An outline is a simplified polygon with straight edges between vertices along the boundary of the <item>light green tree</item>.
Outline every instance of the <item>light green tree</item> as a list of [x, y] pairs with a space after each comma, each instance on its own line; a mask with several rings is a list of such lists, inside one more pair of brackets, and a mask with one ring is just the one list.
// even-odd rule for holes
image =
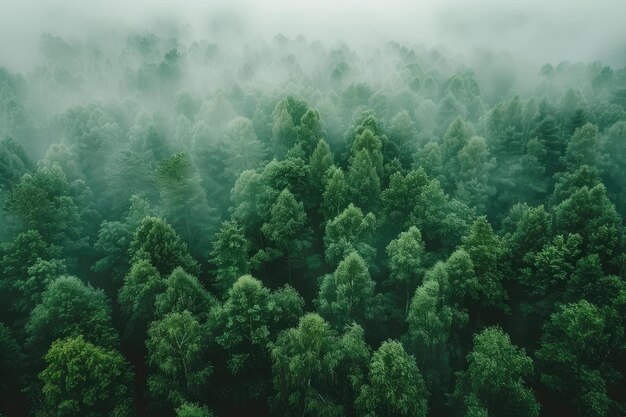
[[115, 350], [111, 350], [92, 344], [80, 336], [70, 338], [60, 339], [54, 342], [45, 357], [46, 369], [40, 373], [39, 377], [43, 383], [42, 393], [45, 401], [45, 407], [53, 416], [74, 416], [78, 415], [90, 417], [103, 416], [113, 416], [117, 417], [130, 416], [132, 408], [129, 386], [131, 379], [129, 366], [121, 354]]
[[378, 350], [373, 354], [369, 367], [369, 373], [366, 384], [362, 385], [360, 394], [356, 400], [357, 408], [364, 417], [387, 416], [397, 416], [426, 417], [428, 393], [425, 383], [413, 357], [407, 354], [400, 343], [391, 339], [382, 344]]

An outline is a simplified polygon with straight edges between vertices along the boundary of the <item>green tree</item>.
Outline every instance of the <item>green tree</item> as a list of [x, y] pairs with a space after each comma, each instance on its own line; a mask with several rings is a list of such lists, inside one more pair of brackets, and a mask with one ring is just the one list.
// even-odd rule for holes
[[335, 166], [331, 166], [324, 175], [323, 182], [323, 190], [321, 206], [321, 210], [326, 221], [333, 219], [342, 212], [348, 203], [348, 186], [343, 171]]
[[269, 349], [272, 341], [276, 338], [278, 331], [296, 325], [298, 319], [302, 313], [303, 301], [295, 291], [289, 287], [272, 293], [253, 277], [247, 275], [239, 278], [228, 292], [226, 300], [223, 305], [214, 309], [212, 313], [211, 326], [217, 342], [226, 351], [228, 371], [237, 377], [239, 392], [237, 396], [241, 402], [268, 394], [267, 380], [270, 374], [270, 354]]
[[531, 389], [526, 386], [525, 379], [533, 375], [533, 363], [523, 350], [512, 344], [508, 335], [499, 328], [491, 327], [474, 336], [474, 348], [467, 356], [468, 366], [467, 370], [458, 374], [456, 389], [453, 397], [465, 410], [465, 416], [482, 415], [505, 416], [537, 416], [540, 408]]
[[24, 375], [25, 365], [25, 358], [18, 343], [14, 338], [5, 324], [0, 322], [0, 391], [4, 394], [0, 401], [0, 410], [10, 410], [15, 406], [14, 399], [19, 398], [19, 393], [21, 389], [21, 385], [18, 376]]
[[537, 137], [546, 149], [545, 165], [546, 171], [546, 176], [550, 177], [560, 170], [560, 158], [564, 151], [564, 145], [560, 135], [560, 127], [556, 118], [551, 115], [547, 115], [538, 125], [532, 134], [532, 137]]
[[381, 193], [381, 229], [380, 227], [381, 240], [388, 241], [396, 237], [401, 232], [414, 225], [409, 218], [413, 210], [419, 202], [421, 194], [430, 181], [423, 168], [417, 168], [404, 175], [398, 171], [390, 176], [388, 187]]
[[288, 96], [277, 103], [272, 114], [272, 141], [274, 145], [276, 154], [281, 156], [296, 143], [297, 137], [297, 126], [307, 110], [306, 104], [302, 101], [291, 96]]
[[29, 320], [25, 327], [28, 338], [28, 345], [38, 351], [48, 349], [54, 340], [68, 337], [83, 336], [85, 340], [103, 347], [115, 347], [117, 343], [117, 335], [111, 321], [111, 309], [107, 298], [102, 290], [97, 290], [83, 284], [78, 278], [70, 276], [62, 276], [51, 282], [43, 294], [41, 303], [32, 310]]
[[330, 382], [337, 362], [335, 337], [328, 324], [316, 314], [310, 313], [301, 318], [298, 327], [287, 330], [280, 335], [271, 352], [273, 365], [272, 370], [274, 385], [277, 394], [273, 401], [275, 410], [284, 410], [287, 416], [299, 416], [303, 414], [322, 416], [332, 416], [341, 414], [340, 406], [325, 398], [326, 383]]
[[311, 236], [312, 232], [308, 224], [307, 216], [302, 202], [298, 202], [289, 190], [286, 187], [280, 194], [272, 207], [269, 221], [264, 224], [261, 229], [263, 233], [269, 240], [272, 246], [279, 250], [286, 257], [289, 273], [290, 282], [292, 280], [292, 264], [302, 253], [311, 246]]
[[312, 154], [316, 146], [325, 136], [325, 132], [320, 119], [320, 113], [316, 110], [308, 109], [302, 116], [296, 129], [296, 140], [307, 156]]
[[390, 340], [383, 343], [373, 355], [369, 367], [368, 383], [362, 385], [360, 395], [356, 398], [356, 403], [361, 415], [369, 417], [382, 416], [404, 416], [423, 417], [427, 416], [427, 403], [428, 393], [425, 383], [413, 357], [407, 354], [400, 343]]
[[198, 264], [187, 251], [187, 245], [180, 238], [168, 223], [162, 219], [155, 217], [145, 217], [135, 232], [129, 250], [131, 261], [133, 263], [143, 259], [147, 260], [158, 270], [161, 275], [168, 275], [177, 267], [181, 267], [187, 272], [193, 274], [197, 274], [199, 270]]
[[485, 216], [479, 218], [474, 222], [468, 235], [463, 238], [463, 248], [469, 255], [474, 266], [475, 280], [469, 284], [469, 296], [478, 308], [478, 313], [485, 308], [494, 308], [506, 310], [507, 308], [505, 303], [508, 297], [503, 285], [503, 261], [505, 254], [501, 238], [494, 233]]
[[139, 260], [131, 266], [130, 270], [124, 278], [123, 285], [120, 289], [118, 295], [118, 301], [120, 305], [125, 322], [125, 330], [123, 334], [125, 338], [132, 338], [137, 341], [143, 343], [146, 335], [149, 324], [154, 318], [155, 314], [155, 302], [157, 295], [163, 292], [165, 288], [165, 284], [159, 272], [152, 266], [148, 260]]
[[406, 164], [408, 164], [411, 156], [415, 153], [416, 147], [416, 138], [417, 134], [414, 122], [411, 118], [408, 111], [404, 110], [397, 114], [391, 119], [389, 137], [397, 146], [402, 161]]
[[364, 216], [360, 208], [350, 204], [347, 208], [332, 220], [326, 224], [324, 237], [325, 253], [326, 259], [331, 266], [335, 266], [350, 253], [356, 251], [360, 256], [369, 261], [373, 260], [375, 253], [372, 243], [376, 226], [376, 218], [371, 212]]
[[0, 189], [9, 191], [14, 185], [18, 183], [21, 177], [28, 172], [32, 172], [34, 165], [28, 156], [24, 148], [15, 140], [9, 137], [5, 137], [0, 140]]
[[624, 348], [618, 344], [623, 342], [622, 333], [616, 339], [613, 333], [623, 331], [608, 323], [602, 310], [585, 300], [560, 306], [544, 325], [544, 332], [541, 338], [540, 347], [535, 356], [541, 381], [558, 399], [562, 409], [567, 410], [573, 415], [584, 416], [606, 416], [615, 404], [610, 395], [612, 382], [615, 375], [614, 362], [617, 351]]
[[432, 394], [439, 394], [446, 390], [451, 371], [450, 335], [453, 318], [453, 311], [446, 303], [445, 294], [437, 279], [430, 278], [415, 290], [406, 319], [408, 328], [406, 338], [407, 350], [415, 355], [418, 367], [424, 376], [427, 386]]
[[456, 190], [455, 195], [459, 200], [464, 202], [470, 206], [476, 207], [478, 212], [484, 212], [488, 200], [495, 192], [494, 188], [488, 184], [488, 180], [490, 172], [495, 166], [495, 158], [492, 158], [484, 138], [476, 136], [474, 136], [460, 149], [457, 155], [459, 166], [459, 172], [454, 176], [456, 179]]
[[[30, 230], [17, 235], [14, 240], [2, 247], [0, 262], [0, 287], [7, 298], [4, 302], [20, 314], [28, 314], [33, 307], [37, 304], [50, 279], [65, 273], [65, 267], [60, 258], [61, 252], [59, 247], [46, 243], [38, 231]], [[46, 274], [41, 272], [51, 272]]]
[[350, 190], [350, 194], [353, 202], [367, 210], [373, 210], [377, 208], [381, 188], [380, 177], [367, 149], [362, 149], [354, 156], [350, 163], [347, 181]]
[[580, 188], [554, 208], [554, 214], [557, 231], [562, 233], [579, 234], [583, 240], [582, 245], [584, 254], [597, 253], [600, 257], [603, 263], [607, 263], [622, 249], [624, 233], [622, 224], [613, 204], [609, 199], [606, 193], [606, 189], [601, 183], [591, 188], [584, 186]]
[[[460, 171], [458, 155], [461, 150], [467, 145], [472, 136], [472, 131], [469, 125], [460, 118], [456, 118], [449, 126], [443, 137], [442, 145], [441, 148], [443, 161], [445, 161], [444, 170], [445, 175], [450, 182]], [[452, 185], [452, 183], [447, 183], [443, 186], [449, 191]]]
[[201, 255], [205, 255], [213, 229], [212, 209], [208, 206], [205, 193], [201, 186], [201, 181], [195, 167], [189, 157], [184, 153], [177, 153], [159, 164], [155, 174], [163, 206], [163, 214], [188, 244]]
[[251, 243], [245, 235], [243, 227], [235, 220], [223, 221], [220, 230], [216, 233], [211, 254], [211, 261], [216, 267], [216, 285], [221, 294], [225, 294], [240, 276], [247, 274], [250, 270], [249, 255], [251, 248]]
[[126, 224], [116, 221], [104, 221], [101, 225], [98, 234], [98, 239], [94, 247], [102, 257], [96, 261], [92, 268], [96, 272], [110, 272], [112, 279], [116, 281], [120, 279], [128, 269], [129, 265], [128, 254], [128, 249], [133, 236], [133, 232]]
[[130, 268], [129, 249], [135, 231], [145, 216], [153, 215], [153, 211], [148, 202], [140, 197], [132, 196], [130, 199], [130, 206], [126, 215], [123, 221], [103, 221], [98, 232], [98, 238], [94, 246], [99, 258], [94, 264], [91, 269], [95, 272], [101, 273], [110, 276], [116, 284], [121, 281]]
[[[463, 203], [446, 195], [441, 186], [437, 180], [431, 180], [422, 187], [416, 197], [414, 204], [410, 205], [411, 211], [408, 217], [408, 222], [420, 229], [427, 252], [451, 253], [461, 242], [461, 237], [468, 233], [474, 219], [473, 210]], [[409, 193], [413, 193], [413, 190], [409, 189]]]
[[572, 137], [568, 143], [565, 155], [565, 163], [570, 169], [574, 169], [584, 165], [588, 165], [592, 167], [597, 167], [599, 160], [598, 127], [588, 123], [583, 126], [576, 129]]
[[213, 417], [214, 415], [207, 407], [192, 403], [184, 403], [176, 409], [176, 417]]
[[376, 173], [380, 177], [383, 173], [383, 166], [384, 158], [382, 152], [382, 142], [380, 137], [372, 130], [366, 127], [361, 133], [357, 133], [350, 147], [350, 156], [349, 161], [351, 165], [354, 164], [356, 159], [361, 151], [365, 151]]
[[262, 164], [266, 156], [266, 151], [262, 142], [258, 139], [253, 127], [252, 123], [249, 119], [242, 117], [236, 117], [228, 123], [227, 130], [222, 140], [222, 147], [226, 157], [224, 162], [225, 168], [224, 174], [227, 180], [228, 184], [232, 185], [237, 177], [246, 169], [256, 169]]
[[67, 245], [73, 240], [81, 238], [81, 225], [79, 211], [70, 193], [70, 188], [66, 177], [60, 167], [54, 165], [50, 168], [39, 168], [35, 174], [25, 174], [14, 188], [9, 196], [7, 203], [8, 211], [16, 216], [20, 223], [20, 229], [25, 230], [31, 229], [38, 231], [46, 242]]
[[386, 249], [389, 259], [390, 279], [404, 290], [405, 308], [405, 315], [408, 311], [411, 294], [419, 284], [419, 281], [422, 276], [423, 270], [424, 245], [421, 236], [421, 232], [414, 225], [405, 232], [400, 233], [396, 239], [389, 243]]
[[38, 375], [43, 383], [42, 391], [45, 401], [45, 407], [53, 416], [74, 416], [78, 415], [91, 417], [102, 416], [131, 416], [131, 402], [129, 386], [131, 375], [129, 366], [121, 354], [115, 350], [110, 350], [93, 344], [87, 341], [80, 335], [72, 338], [60, 339], [54, 342], [45, 357], [46, 369]]
[[527, 294], [525, 298], [525, 310], [530, 313], [537, 314], [543, 318], [548, 316], [559, 302], [563, 302], [567, 291], [572, 285], [573, 274], [576, 269], [576, 264], [580, 256], [581, 239], [579, 235], [573, 234], [566, 237], [558, 235], [550, 242], [546, 243], [543, 248], [535, 252], [527, 252], [523, 259], [529, 266], [521, 270], [520, 280]]
[[195, 276], [189, 274], [179, 267], [177, 267], [164, 282], [164, 291], [157, 295], [155, 301], [155, 312], [157, 317], [162, 317], [173, 312], [182, 312], [187, 311], [193, 314], [198, 321], [203, 322], [208, 318], [211, 308], [216, 304], [216, 300], [211, 293], [205, 289]]
[[176, 407], [187, 401], [196, 399], [205, 387], [206, 381], [212, 372], [212, 366], [206, 359], [204, 354], [206, 349], [205, 336], [202, 327], [193, 315], [188, 311], [170, 313], [158, 321], [153, 322], [150, 327], [146, 343], [148, 351], [148, 362], [153, 370], [148, 379], [148, 386], [152, 394], [158, 399], [166, 399]]
[[470, 256], [462, 247], [453, 252], [446, 261], [444, 267], [448, 280], [447, 286], [441, 289], [447, 293], [447, 299], [451, 305], [463, 309], [467, 309], [472, 301], [473, 293], [474, 289], [478, 286], [474, 265]]
[[320, 139], [312, 153], [309, 159], [310, 173], [311, 188], [320, 201], [325, 188], [325, 176], [327, 172], [333, 165], [333, 156], [327, 143], [324, 139]]
[[341, 261], [334, 273], [324, 277], [320, 285], [319, 297], [317, 301], [319, 312], [332, 323], [337, 324], [340, 328], [353, 320], [361, 323], [366, 316], [371, 303], [375, 284], [368, 271], [367, 263], [356, 252], [352, 252]]

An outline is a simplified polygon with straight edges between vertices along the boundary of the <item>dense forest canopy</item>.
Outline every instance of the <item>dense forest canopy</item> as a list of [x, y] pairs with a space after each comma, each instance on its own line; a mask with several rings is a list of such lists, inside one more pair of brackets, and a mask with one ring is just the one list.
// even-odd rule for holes
[[[57, 24], [35, 22], [19, 53], [3, 38], [0, 53], [0, 416], [153, 416], [174, 417], [247, 416], [463, 417], [618, 416], [626, 415], [626, 60], [617, 51], [626, 47], [600, 36], [581, 45], [579, 55], [552, 39], [534, 57], [518, 56], [510, 25], [524, 31], [541, 26], [521, 11], [502, 13], [471, 38], [475, 44], [440, 46], [434, 37], [399, 36], [399, 29], [365, 34], [377, 12], [384, 23], [410, 24], [393, 6], [370, 5], [363, 16], [362, 37], [312, 31], [310, 22], [297, 31], [302, 16], [280, 28], [281, 16], [309, 9], [316, 20], [329, 6], [286, 6], [258, 28], [229, 8], [213, 13], [201, 31], [196, 24], [207, 16], [187, 7], [186, 21], [175, 18], [93, 20], [102, 8], [59, 9], [15, 4], [14, 16], [86, 12], [86, 18], [71, 31]], [[450, 23], [447, 41], [464, 36], [480, 23], [473, 11], [451, 7], [438, 16]], [[337, 26], [341, 12], [353, 9], [344, 4], [328, 17], [330, 29]], [[12, 33], [20, 23], [8, 15], [0, 33]], [[579, 23], [587, 9], [574, 6], [569, 22]], [[264, 8], [251, 3], [247, 19]], [[555, 18], [553, 6], [546, 6], [545, 18]], [[504, 39], [486, 42], [501, 31]]]

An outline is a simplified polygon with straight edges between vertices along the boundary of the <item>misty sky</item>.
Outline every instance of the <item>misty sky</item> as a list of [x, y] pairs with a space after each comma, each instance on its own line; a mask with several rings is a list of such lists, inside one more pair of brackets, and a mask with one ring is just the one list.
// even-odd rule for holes
[[181, 30], [191, 37], [218, 37], [222, 39], [244, 39], [260, 36], [271, 39], [278, 31], [288, 36], [303, 35], [311, 39], [329, 40], [342, 39], [354, 45], [365, 44], [375, 38], [421, 44], [429, 47], [444, 46], [452, 52], [467, 53], [477, 49], [490, 49], [496, 52], [507, 51], [519, 62], [536, 66], [547, 62], [600, 60], [615, 66], [626, 66], [626, 25], [622, 22], [626, 12], [626, 0], [578, 1], [497, 1], [493, 0], [467, 1], [402, 0], [372, 1], [320, 1], [145, 1], [34, 1], [2, 0], [0, 19], [0, 65], [16, 70], [28, 68], [36, 61], [38, 36], [44, 32], [56, 34], [75, 42], [99, 36], [120, 26], [136, 30], [172, 30], [174, 35], [181, 35]]

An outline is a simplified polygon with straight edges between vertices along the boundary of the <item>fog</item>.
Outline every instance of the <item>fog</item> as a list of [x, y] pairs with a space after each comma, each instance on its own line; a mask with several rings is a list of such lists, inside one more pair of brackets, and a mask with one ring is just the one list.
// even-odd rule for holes
[[52, 33], [69, 39], [82, 40], [101, 35], [105, 36], [118, 29], [146, 30], [188, 36], [192, 39], [200, 37], [224, 37], [245, 41], [261, 37], [270, 39], [279, 32], [291, 37], [302, 35], [310, 39], [325, 40], [341, 39], [356, 45], [382, 40], [392, 40], [433, 47], [442, 45], [454, 52], [467, 54], [477, 49], [508, 52], [521, 64], [539, 65], [547, 62], [599, 60], [611, 65], [624, 65], [626, 61], [626, 25], [622, 24], [626, 11], [626, 3], [619, 0], [589, 1], [508, 1], [482, 0], [469, 2], [448, 0], [334, 1], [281, 1], [132, 1], [5, 1], [0, 16], [0, 64], [15, 70], [24, 70], [37, 61], [37, 42], [41, 33]]
[[0, 416], [305, 417], [574, 416], [621, 417], [626, 409], [626, 309], [626, 0], [477, 0], [159, 1], [147, 0], [0, 0]]

